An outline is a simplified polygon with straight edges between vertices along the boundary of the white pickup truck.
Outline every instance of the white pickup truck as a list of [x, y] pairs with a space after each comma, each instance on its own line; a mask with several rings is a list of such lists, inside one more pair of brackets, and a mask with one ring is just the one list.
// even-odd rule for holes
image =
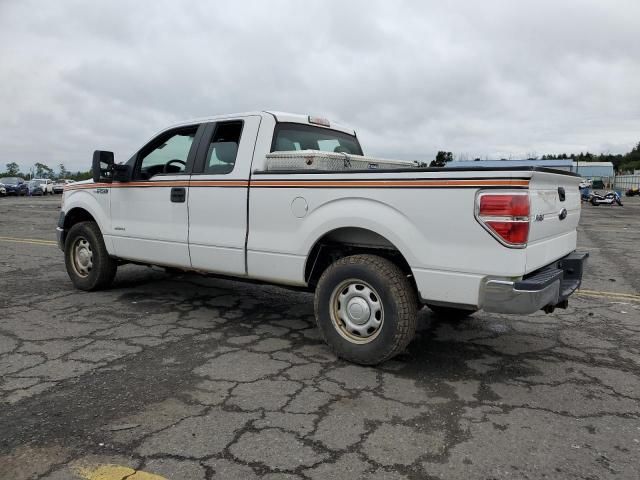
[[[111, 152], [95, 151], [93, 162], [93, 180], [66, 185], [57, 231], [69, 275], [76, 288], [94, 290], [110, 286], [118, 265], [132, 262], [314, 290], [317, 325], [327, 343], [343, 358], [362, 364], [377, 364], [401, 352], [415, 335], [417, 311], [425, 304], [440, 315], [465, 316], [481, 308], [489, 312], [521, 314], [567, 306], [567, 299], [580, 284], [586, 253], [576, 252], [577, 227], [580, 215], [579, 178], [571, 173], [537, 168], [423, 168], [411, 163], [377, 162], [364, 157], [354, 130], [321, 119], [277, 112], [258, 112], [218, 116], [173, 126], [157, 134], [124, 164], [115, 164]], [[340, 169], [326, 169], [335, 158], [344, 160]]]

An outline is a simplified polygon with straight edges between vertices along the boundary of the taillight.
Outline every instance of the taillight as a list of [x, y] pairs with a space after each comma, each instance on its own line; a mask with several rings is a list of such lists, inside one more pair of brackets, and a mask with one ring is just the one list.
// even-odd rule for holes
[[528, 242], [530, 206], [528, 192], [480, 192], [476, 198], [476, 218], [485, 229], [506, 246], [514, 248], [524, 248]]

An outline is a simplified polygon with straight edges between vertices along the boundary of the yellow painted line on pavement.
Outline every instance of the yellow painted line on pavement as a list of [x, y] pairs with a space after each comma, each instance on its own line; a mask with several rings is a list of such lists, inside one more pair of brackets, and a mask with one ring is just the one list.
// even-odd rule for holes
[[142, 471], [138, 471], [129, 467], [113, 464], [106, 464], [102, 465], [76, 467], [75, 472], [80, 478], [87, 480], [121, 480], [125, 478], [128, 480], [168, 480], [166, 477]]
[[583, 296], [598, 298], [609, 298], [615, 300], [624, 300], [636, 302], [640, 302], [640, 295], [611, 292], [607, 292], [590, 290], [584, 290], [580, 289], [575, 292], [576, 295]]
[[55, 241], [39, 239], [20, 238], [0, 236], [0, 241], [6, 242], [17, 243], [34, 244], [39, 245], [56, 246], [57, 242]]
[[578, 231], [596, 232], [615, 233], [632, 233], [635, 231], [632, 229], [617, 229], [597, 228], [587, 228]]

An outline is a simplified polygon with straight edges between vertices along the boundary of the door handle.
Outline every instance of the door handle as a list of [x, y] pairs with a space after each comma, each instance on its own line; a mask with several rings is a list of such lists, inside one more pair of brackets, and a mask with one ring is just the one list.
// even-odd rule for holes
[[186, 199], [186, 189], [183, 187], [172, 187], [171, 190], [171, 194], [170, 196], [171, 202], [178, 203], [184, 203]]
[[566, 193], [564, 187], [558, 187], [558, 192], [559, 198], [561, 202], [564, 202], [566, 198]]

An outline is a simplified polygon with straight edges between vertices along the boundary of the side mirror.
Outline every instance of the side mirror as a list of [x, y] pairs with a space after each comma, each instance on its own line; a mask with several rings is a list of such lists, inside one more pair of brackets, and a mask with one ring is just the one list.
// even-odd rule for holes
[[94, 183], [111, 183], [113, 179], [114, 156], [113, 152], [96, 150], [93, 154], [92, 171]]
[[113, 164], [113, 180], [119, 182], [129, 182], [131, 179], [131, 169], [129, 165], [125, 164]]

